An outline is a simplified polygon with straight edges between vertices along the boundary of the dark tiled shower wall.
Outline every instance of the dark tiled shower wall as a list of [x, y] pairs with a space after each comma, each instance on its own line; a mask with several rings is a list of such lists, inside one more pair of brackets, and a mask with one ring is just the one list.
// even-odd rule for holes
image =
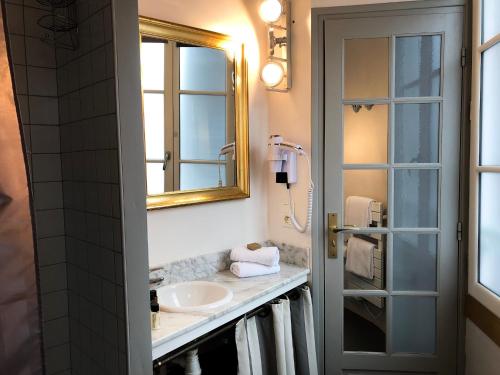
[[37, 19], [48, 12], [34, 0], [6, 0], [6, 21], [14, 70], [15, 87], [22, 121], [33, 189], [37, 236], [43, 329], [47, 374], [60, 374], [69, 373], [70, 365], [70, 346], [65, 244], [60, 137], [58, 107], [57, 72], [55, 48], [40, 41], [43, 31], [37, 24]]
[[42, 42], [39, 37], [45, 32], [37, 24], [37, 19], [49, 11], [34, 0], [6, 0], [6, 18], [13, 61], [17, 96], [20, 107], [33, 186], [42, 297], [42, 312], [47, 374], [120, 374], [126, 372], [126, 345], [124, 303], [118, 151], [111, 7], [109, 0], [77, 0], [80, 48], [73, 52], [53, 47]]
[[62, 49], [57, 50], [57, 75], [59, 92], [61, 147], [68, 282], [72, 374], [126, 374], [126, 348], [122, 244], [117, 128], [111, 6], [110, 1], [78, 1], [78, 18], [80, 47], [74, 52]]

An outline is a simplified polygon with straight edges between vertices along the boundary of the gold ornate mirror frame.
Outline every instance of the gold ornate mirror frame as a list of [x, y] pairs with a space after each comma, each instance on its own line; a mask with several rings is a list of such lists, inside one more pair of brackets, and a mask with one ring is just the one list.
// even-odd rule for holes
[[140, 16], [139, 21], [139, 29], [141, 37], [145, 36], [225, 50], [234, 55], [235, 73], [235, 127], [236, 159], [236, 186], [167, 192], [156, 195], [148, 195], [147, 200], [147, 210], [211, 202], [246, 198], [250, 197], [249, 178], [249, 148], [248, 125], [248, 80], [247, 67], [244, 52], [244, 45], [235, 42], [227, 35]]

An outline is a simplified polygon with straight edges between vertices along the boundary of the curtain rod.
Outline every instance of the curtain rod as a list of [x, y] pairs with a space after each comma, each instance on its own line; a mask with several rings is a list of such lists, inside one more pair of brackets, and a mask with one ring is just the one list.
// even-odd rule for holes
[[279, 299], [283, 297], [291, 299], [295, 299], [294, 294], [298, 293], [298, 289], [308, 285], [305, 283], [290, 290], [254, 309], [223, 325], [192, 341], [171, 352], [166, 354], [153, 362], [153, 369], [155, 369], [187, 352], [196, 348], [218, 335], [231, 329], [244, 317], [250, 318], [261, 314], [265, 312], [267, 317], [269, 310], [269, 305], [274, 303]]

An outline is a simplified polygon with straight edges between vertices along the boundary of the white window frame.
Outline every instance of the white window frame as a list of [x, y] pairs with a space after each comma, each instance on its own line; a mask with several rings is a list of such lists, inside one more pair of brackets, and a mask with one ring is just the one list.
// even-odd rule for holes
[[481, 75], [482, 53], [500, 42], [500, 33], [488, 40], [482, 43], [482, 0], [473, 0], [472, 71], [471, 121], [470, 160], [470, 190], [469, 227], [469, 256], [468, 289], [469, 294], [498, 317], [500, 317], [500, 297], [479, 283], [479, 274], [478, 270], [479, 264], [479, 230], [478, 226], [479, 220], [479, 178], [481, 172], [491, 172], [500, 173], [500, 166], [479, 166], [480, 138], [480, 116], [481, 94]]

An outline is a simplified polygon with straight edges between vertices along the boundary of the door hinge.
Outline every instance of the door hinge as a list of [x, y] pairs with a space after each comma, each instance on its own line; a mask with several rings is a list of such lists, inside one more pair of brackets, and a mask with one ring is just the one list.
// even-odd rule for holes
[[457, 225], [457, 240], [460, 241], [462, 240], [462, 222], [458, 222]]
[[461, 66], [464, 67], [466, 66], [466, 48], [464, 47], [462, 47], [461, 52]]

